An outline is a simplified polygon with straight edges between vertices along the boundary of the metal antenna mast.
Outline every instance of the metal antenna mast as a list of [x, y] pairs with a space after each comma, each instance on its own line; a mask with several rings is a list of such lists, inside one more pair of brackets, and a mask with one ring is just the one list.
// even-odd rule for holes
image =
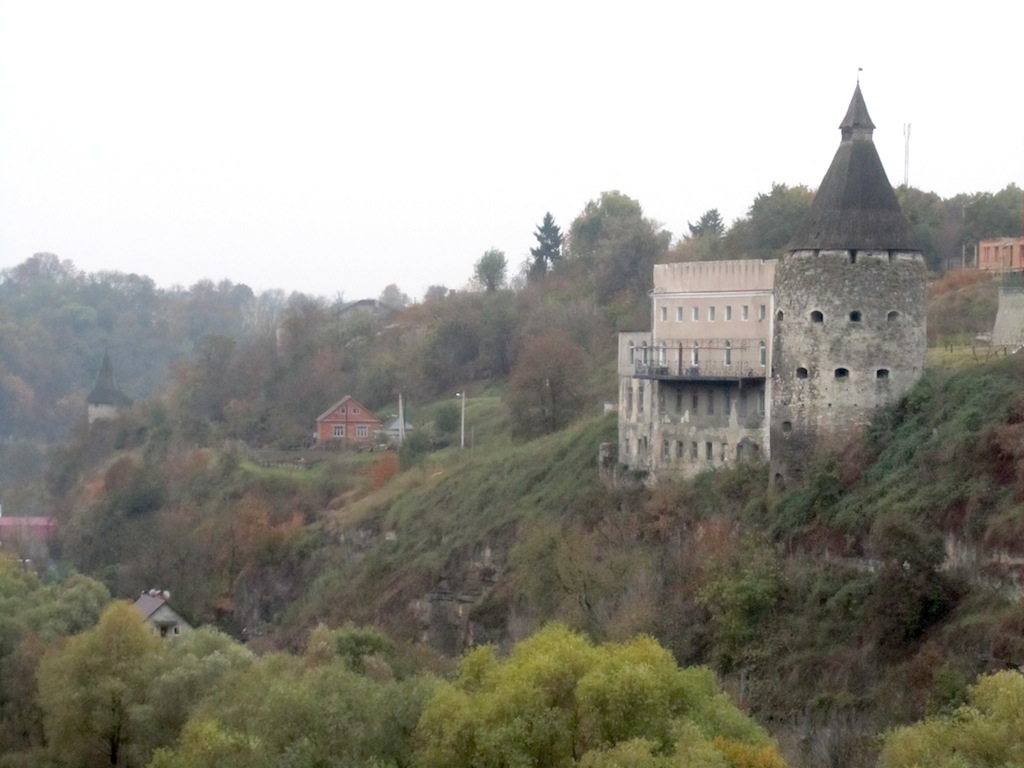
[[905, 147], [904, 168], [904, 186], [909, 186], [909, 146], [911, 130], [911, 124], [907, 122], [904, 126]]

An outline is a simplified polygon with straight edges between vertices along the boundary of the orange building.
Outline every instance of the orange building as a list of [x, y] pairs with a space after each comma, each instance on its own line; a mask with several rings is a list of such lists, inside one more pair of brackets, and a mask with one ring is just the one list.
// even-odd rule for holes
[[978, 247], [978, 268], [985, 271], [1000, 272], [1020, 271], [1024, 270], [1024, 238], [1013, 238], [1005, 237], [979, 241]]
[[350, 448], [365, 448], [373, 445], [376, 433], [382, 427], [382, 423], [369, 411], [351, 396], [346, 396], [334, 404], [316, 419], [315, 439], [318, 446], [334, 446]]

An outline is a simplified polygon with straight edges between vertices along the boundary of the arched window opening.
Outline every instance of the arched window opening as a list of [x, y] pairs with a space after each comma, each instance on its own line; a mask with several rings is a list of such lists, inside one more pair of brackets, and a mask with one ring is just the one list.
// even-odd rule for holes
[[889, 370], [884, 368], [876, 370], [876, 379], [889, 379]]
[[784, 313], [781, 309], [777, 313], [776, 318], [777, 322], [782, 322], [784, 318]]
[[843, 367], [835, 369], [834, 375], [836, 379], [847, 379], [849, 376], [849, 370]]
[[855, 310], [850, 312], [850, 322], [861, 322], [862, 316], [861, 312], [859, 310]]
[[799, 379], [807, 379], [809, 374], [808, 369], [804, 367], [798, 367], [796, 371], [796, 377]]
[[815, 310], [810, 313], [810, 319], [812, 323], [823, 323], [823, 312]]
[[792, 423], [789, 421], [783, 421], [781, 426], [784, 433], [790, 433], [792, 429]]
[[887, 315], [887, 322], [896, 322], [899, 317], [899, 313], [896, 311], [890, 311]]

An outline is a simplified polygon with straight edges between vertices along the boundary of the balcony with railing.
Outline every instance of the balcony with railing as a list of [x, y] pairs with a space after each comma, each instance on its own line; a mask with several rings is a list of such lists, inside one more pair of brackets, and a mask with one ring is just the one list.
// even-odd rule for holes
[[767, 344], [764, 340], [688, 339], [678, 339], [628, 346], [626, 353], [634, 375], [639, 378], [673, 381], [697, 380], [710, 381], [714, 380], [736, 382], [765, 380], [768, 358]]

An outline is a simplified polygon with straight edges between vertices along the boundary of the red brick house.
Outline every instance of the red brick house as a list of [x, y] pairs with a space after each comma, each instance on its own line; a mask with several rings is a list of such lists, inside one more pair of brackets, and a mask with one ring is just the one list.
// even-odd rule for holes
[[334, 404], [316, 419], [315, 439], [318, 446], [336, 446], [350, 448], [370, 447], [374, 444], [376, 431], [383, 425], [375, 416], [351, 396], [346, 396]]

